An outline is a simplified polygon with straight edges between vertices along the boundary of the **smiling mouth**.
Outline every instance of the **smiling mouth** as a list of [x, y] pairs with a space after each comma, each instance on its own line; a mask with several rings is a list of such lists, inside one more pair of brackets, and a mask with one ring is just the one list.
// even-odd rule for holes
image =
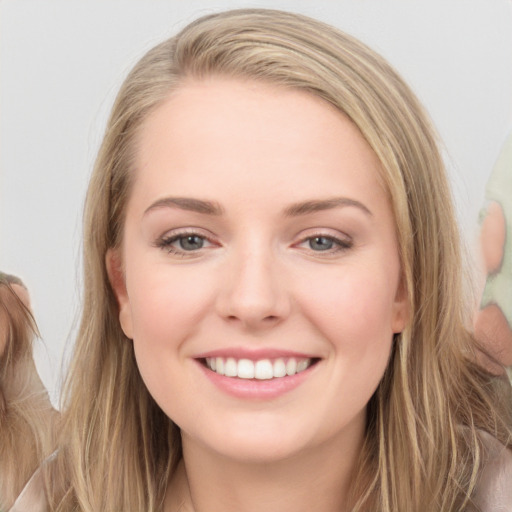
[[222, 357], [207, 357], [202, 360], [203, 364], [210, 370], [219, 375], [235, 378], [250, 380], [250, 379], [263, 380], [277, 379], [295, 375], [306, 370], [318, 362], [319, 358], [296, 358], [294, 357], [284, 358], [252, 360], [243, 358], [237, 359], [230, 357], [226, 358]]

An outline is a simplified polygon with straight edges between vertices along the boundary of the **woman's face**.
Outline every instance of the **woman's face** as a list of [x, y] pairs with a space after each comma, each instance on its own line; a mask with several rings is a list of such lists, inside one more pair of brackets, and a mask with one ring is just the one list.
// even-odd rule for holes
[[400, 269], [394, 221], [387, 194], [378, 180], [379, 161], [353, 124], [328, 104], [310, 94], [253, 82], [213, 78], [185, 84], [151, 114], [141, 128], [136, 161], [136, 176], [127, 208], [122, 249], [108, 254], [107, 265], [120, 307], [120, 321], [125, 334], [133, 340], [137, 363], [148, 390], [167, 415], [181, 427], [184, 441], [233, 458], [265, 460], [286, 457], [327, 442], [358, 443], [364, 429], [366, 404], [377, 387], [388, 362], [393, 334], [402, 330], [406, 317], [405, 295], [400, 284]]

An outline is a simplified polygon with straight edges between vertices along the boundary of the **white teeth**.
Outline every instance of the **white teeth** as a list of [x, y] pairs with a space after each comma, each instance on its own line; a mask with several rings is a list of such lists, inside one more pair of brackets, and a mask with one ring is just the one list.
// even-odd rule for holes
[[245, 379], [253, 379], [255, 375], [255, 366], [253, 361], [246, 359], [242, 359], [238, 361], [238, 377]]
[[224, 375], [224, 362], [223, 358], [217, 357], [216, 360], [215, 365], [216, 367], [214, 371], [219, 374], [222, 375]]
[[287, 358], [289, 359], [279, 358], [272, 361], [269, 359], [263, 359], [255, 361], [244, 359], [237, 360], [231, 357], [227, 358], [217, 357], [215, 358], [206, 358], [206, 364], [209, 369], [220, 375], [224, 375], [228, 377], [237, 377], [241, 379], [251, 379], [266, 380], [288, 376], [292, 376], [305, 370], [310, 367], [313, 361], [309, 358], [305, 359]]
[[274, 377], [284, 377], [286, 374], [286, 365], [283, 359], [278, 359], [274, 361], [273, 367], [273, 371]]
[[286, 366], [286, 374], [290, 376], [295, 374], [297, 370], [297, 363], [295, 359], [293, 358], [291, 358], [287, 361]]
[[224, 368], [224, 374], [229, 377], [233, 377], [237, 376], [238, 372], [236, 359], [232, 358], [228, 358], [226, 361]]
[[305, 360], [301, 360], [297, 362], [296, 372], [299, 373], [305, 370], [308, 366], [308, 362]]
[[255, 378], [261, 380], [273, 379], [273, 370], [272, 363], [268, 360], [258, 360], [255, 365]]

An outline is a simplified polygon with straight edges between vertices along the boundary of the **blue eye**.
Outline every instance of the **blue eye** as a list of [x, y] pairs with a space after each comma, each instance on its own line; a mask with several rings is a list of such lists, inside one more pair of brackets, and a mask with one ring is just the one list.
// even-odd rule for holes
[[178, 233], [178, 234], [166, 236], [157, 241], [155, 245], [160, 248], [163, 249], [172, 254], [185, 256], [188, 253], [198, 252], [202, 249], [208, 248], [212, 243], [204, 236], [194, 233]]
[[349, 249], [354, 245], [351, 239], [340, 238], [324, 234], [315, 235], [303, 238], [298, 247], [318, 254], [323, 253], [327, 256], [333, 255], [339, 252], [345, 251]]
[[184, 236], [181, 236], [175, 239], [179, 244], [180, 248], [186, 251], [191, 251], [201, 249], [204, 245], [205, 239], [197, 235], [188, 235]]
[[334, 247], [335, 243], [334, 239], [328, 237], [322, 236], [319, 236], [308, 239], [308, 244], [311, 249], [315, 251], [326, 251], [330, 250]]

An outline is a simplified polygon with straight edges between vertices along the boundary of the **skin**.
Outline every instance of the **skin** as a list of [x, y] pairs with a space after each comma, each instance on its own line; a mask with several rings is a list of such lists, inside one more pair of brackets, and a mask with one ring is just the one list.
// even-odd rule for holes
[[[475, 336], [489, 352], [501, 365], [512, 366], [512, 330], [504, 314], [497, 304], [490, 304], [477, 312], [475, 318]], [[481, 233], [481, 244], [486, 273], [490, 275], [499, 272], [503, 261], [506, 233], [506, 221], [503, 210], [500, 204], [496, 202], [491, 202], [488, 207], [487, 214], [482, 224]], [[484, 364], [494, 372], [499, 373], [503, 371], [499, 366], [484, 358]]]
[[502, 263], [506, 236], [506, 222], [503, 210], [498, 202], [491, 202], [488, 207], [486, 216], [483, 222], [480, 235], [481, 239], [481, 244], [484, 262], [487, 274], [492, 274], [499, 271]]
[[[406, 295], [403, 290], [394, 221], [389, 200], [378, 179], [379, 161], [354, 125], [338, 111], [313, 95], [249, 81], [216, 78], [186, 83], [150, 115], [141, 128], [134, 183], [127, 207], [122, 248], [107, 254], [107, 269], [119, 303], [121, 327], [133, 342], [140, 372], [153, 398], [182, 431], [183, 461], [168, 488], [165, 511], [193, 510], [197, 512], [326, 511], [344, 510], [349, 483], [363, 440], [367, 405], [386, 368], [394, 333], [402, 331], [407, 319]], [[291, 350], [319, 358], [298, 387], [270, 399], [244, 399], [227, 394], [212, 383], [196, 357], [210, 350]], [[214, 202], [222, 212], [218, 215], [191, 211], [162, 198], [191, 198]], [[344, 202], [315, 211], [290, 212], [294, 204], [344, 197]], [[178, 234], [205, 237], [202, 249], [183, 251]], [[322, 249], [312, 242], [319, 236], [327, 237]]]
[[[503, 366], [512, 366], [512, 331], [505, 316], [499, 306], [495, 304], [490, 304], [477, 313], [475, 321], [475, 335], [478, 341], [480, 341], [488, 352]], [[490, 369], [497, 373], [502, 373], [502, 368], [490, 362]]]

